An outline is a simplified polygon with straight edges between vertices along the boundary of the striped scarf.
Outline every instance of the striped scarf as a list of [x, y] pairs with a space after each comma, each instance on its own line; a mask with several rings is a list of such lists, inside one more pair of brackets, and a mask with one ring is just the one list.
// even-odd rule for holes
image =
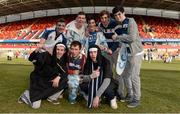
[[[87, 104], [89, 108], [92, 108], [93, 100], [96, 95], [97, 91], [99, 88], [102, 82], [103, 74], [103, 72], [101, 68], [100, 69], [100, 76], [98, 76], [98, 77], [93, 79], [89, 82], [88, 89], [88, 103]], [[93, 63], [92, 62], [92, 72], [94, 68]]]

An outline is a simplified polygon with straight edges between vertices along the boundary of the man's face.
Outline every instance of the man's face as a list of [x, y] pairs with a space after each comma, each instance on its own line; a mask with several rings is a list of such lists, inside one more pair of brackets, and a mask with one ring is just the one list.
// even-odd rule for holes
[[62, 57], [65, 52], [65, 47], [61, 46], [57, 46], [56, 50], [56, 54], [57, 58]]
[[64, 32], [65, 28], [65, 23], [63, 22], [59, 22], [56, 24], [56, 28], [60, 33]]
[[76, 46], [72, 45], [70, 48], [70, 50], [72, 57], [77, 57], [80, 53], [80, 48], [77, 44]]
[[96, 29], [96, 24], [94, 19], [92, 19], [88, 22], [88, 26], [90, 30], [92, 30]]
[[91, 58], [93, 62], [96, 62], [97, 55], [97, 51], [90, 51], [90, 58]]
[[119, 11], [120, 12], [115, 13], [114, 16], [116, 20], [117, 21], [122, 22], [125, 18], [125, 13], [123, 11], [123, 13]]
[[86, 19], [85, 15], [78, 15], [76, 19], [76, 20], [79, 25], [83, 25], [85, 23]]
[[107, 25], [109, 22], [109, 18], [107, 14], [104, 14], [104, 15], [100, 17], [101, 22], [103, 25]]

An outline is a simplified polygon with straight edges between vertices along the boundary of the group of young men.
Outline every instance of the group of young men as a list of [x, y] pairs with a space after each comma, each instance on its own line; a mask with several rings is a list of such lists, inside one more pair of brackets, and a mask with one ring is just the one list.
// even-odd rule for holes
[[[69, 50], [68, 55], [67, 65], [69, 96], [69, 101], [72, 105], [76, 103], [77, 94], [78, 90], [84, 97], [87, 101], [88, 108], [95, 108], [99, 107], [100, 102], [103, 97], [107, 98], [110, 102], [111, 107], [114, 109], [118, 108], [116, 101], [116, 98], [122, 102], [127, 102], [127, 107], [137, 107], [140, 103], [141, 91], [140, 78], [139, 73], [140, 75], [141, 59], [142, 61], [143, 50], [139, 34], [137, 25], [133, 18], [127, 18], [125, 15], [124, 8], [120, 6], [115, 6], [112, 11], [112, 13], [115, 19], [111, 18], [110, 13], [105, 10], [101, 11], [99, 15], [100, 17], [100, 21], [98, 26], [94, 18], [90, 18], [86, 24], [86, 16], [84, 12], [79, 12], [75, 20], [71, 22], [66, 25], [65, 20], [61, 18], [57, 23], [55, 28], [47, 29], [45, 30], [43, 35], [38, 46], [39, 49], [43, 48], [51, 54], [56, 43], [60, 42], [68, 47]], [[118, 56], [122, 56], [121, 55], [120, 51], [123, 46], [127, 53], [124, 59], [126, 59], [124, 66], [123, 73], [118, 73], [116, 72], [118, 65]]]

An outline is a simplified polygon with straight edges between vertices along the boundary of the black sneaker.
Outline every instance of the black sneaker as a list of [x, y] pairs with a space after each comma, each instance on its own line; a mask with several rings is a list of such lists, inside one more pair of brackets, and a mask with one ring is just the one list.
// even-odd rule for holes
[[134, 108], [140, 105], [140, 101], [135, 99], [133, 99], [127, 106], [127, 107], [132, 108]]
[[120, 97], [120, 102], [125, 102], [125, 97], [123, 96]]
[[52, 104], [56, 105], [60, 104], [58, 100], [52, 100], [48, 98], [47, 97], [47, 101], [51, 102]]
[[128, 94], [127, 94], [125, 98], [125, 101], [129, 103], [133, 100], [133, 96]]
[[125, 102], [125, 98], [124, 95], [118, 95], [117, 98], [120, 102]]
[[115, 96], [117, 96], [117, 100], [121, 102], [125, 102], [125, 99], [124, 95], [116, 93], [118, 94]]

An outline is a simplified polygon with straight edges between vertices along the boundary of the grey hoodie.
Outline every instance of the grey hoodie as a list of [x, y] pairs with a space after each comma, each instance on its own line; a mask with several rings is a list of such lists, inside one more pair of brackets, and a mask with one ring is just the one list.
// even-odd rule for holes
[[136, 23], [134, 19], [132, 18], [128, 18], [129, 20], [128, 30], [128, 34], [118, 35], [116, 39], [121, 42], [126, 43], [129, 45], [131, 53], [132, 56], [137, 55], [135, 54], [139, 53], [143, 51], [143, 48], [141, 40], [139, 34], [138, 28]]

